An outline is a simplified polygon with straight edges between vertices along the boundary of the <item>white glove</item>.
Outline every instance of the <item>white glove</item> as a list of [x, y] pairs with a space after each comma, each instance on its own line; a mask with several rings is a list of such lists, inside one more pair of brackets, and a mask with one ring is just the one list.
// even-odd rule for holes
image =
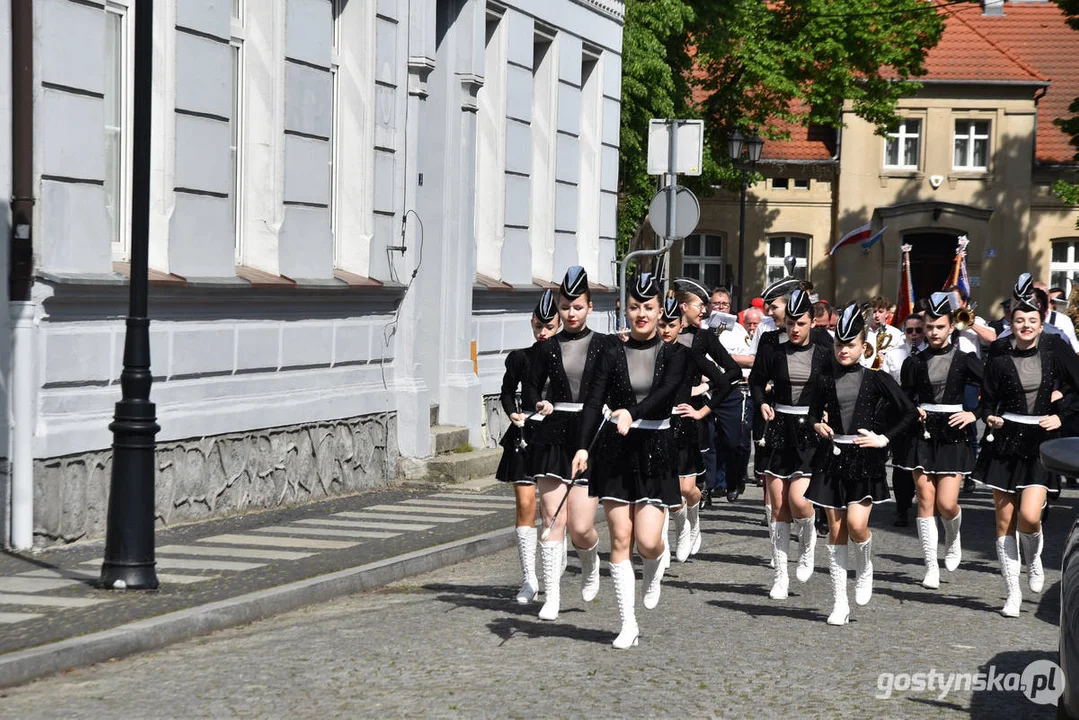
[[889, 444], [889, 440], [886, 436], [877, 434], [865, 429], [859, 429], [858, 432], [861, 437], [855, 440], [855, 444], [861, 447], [884, 448]]

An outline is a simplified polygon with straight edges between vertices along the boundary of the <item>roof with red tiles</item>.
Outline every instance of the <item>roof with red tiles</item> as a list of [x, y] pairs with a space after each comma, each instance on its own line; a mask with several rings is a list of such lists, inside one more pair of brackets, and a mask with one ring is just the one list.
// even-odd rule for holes
[[963, 13], [967, 24], [1034, 68], [1051, 83], [1044, 97], [1039, 100], [1036, 145], [1037, 162], [1049, 164], [1075, 164], [1076, 149], [1070, 145], [1068, 136], [1051, 121], [1055, 119], [1069, 117], [1068, 106], [1079, 94], [1079, 32], [1069, 27], [1060, 8], [1054, 2], [1006, 2], [1004, 8], [1004, 17]]
[[[1068, 26], [1059, 7], [1053, 2], [1005, 2], [1003, 16], [985, 16], [979, 3], [939, 3], [941, 12], [948, 14], [945, 30], [939, 43], [930, 52], [926, 60], [927, 75], [919, 79], [924, 82], [952, 82], [1030, 84], [1032, 94], [1040, 87], [1050, 84], [1044, 98], [1039, 101], [1035, 159], [1041, 164], [1075, 164], [1075, 150], [1069, 143], [1069, 138], [1052, 121], [1069, 115], [1068, 106], [1079, 94], [1079, 33]], [[827, 161], [835, 155], [835, 132], [825, 128], [806, 128], [779, 121], [775, 127], [790, 134], [790, 140], [766, 142], [762, 156], [764, 160]]]

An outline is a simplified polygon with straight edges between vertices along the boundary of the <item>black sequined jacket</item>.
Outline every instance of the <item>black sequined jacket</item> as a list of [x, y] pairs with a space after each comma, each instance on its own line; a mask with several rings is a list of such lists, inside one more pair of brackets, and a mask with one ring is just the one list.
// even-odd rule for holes
[[[907, 432], [915, 421], [918, 415], [914, 405], [893, 378], [887, 372], [870, 370], [858, 364], [851, 367], [843, 367], [833, 359], [831, 371], [823, 376], [814, 386], [810, 402], [810, 421], [815, 424], [821, 422], [826, 411], [829, 426], [836, 435], [856, 435], [859, 429], [866, 429], [886, 437], [891, 441]], [[861, 373], [861, 381], [850, 428], [844, 426], [836, 388], [836, 377], [851, 373]]]
[[505, 362], [505, 368], [500, 391], [500, 403], [507, 416], [514, 413], [524, 411], [530, 414], [535, 409], [524, 405], [518, 406], [518, 388], [528, 382], [531, 364], [531, 359], [537, 351], [536, 344], [531, 347], [513, 350], [508, 353]]
[[[709, 379], [710, 387], [710, 398], [706, 401], [703, 395], [687, 400], [697, 409], [703, 407], [706, 402], [712, 411], [716, 410], [729, 395], [742, 377], [741, 369], [722, 345], [716, 333], [691, 326], [687, 326], [682, 333], [694, 335], [688, 352], [693, 365], [687, 367], [687, 373], [694, 376], [690, 388], [698, 384], [701, 374]], [[695, 367], [696, 375], [692, 374]]]
[[[562, 362], [560, 335], [571, 336], [565, 330], [551, 339], [533, 346], [536, 351], [532, 359], [528, 380], [522, 387], [522, 398], [523, 408], [530, 413], [534, 411], [537, 403], [545, 399], [552, 403], [582, 403], [593, 381], [598, 358], [602, 352], [613, 344], [620, 344], [617, 336], [602, 334], [586, 328], [572, 337], [589, 334], [589, 345], [580, 385], [579, 397], [572, 396], [569, 380]], [[536, 425], [532, 442], [541, 445], [571, 445], [576, 441], [580, 417], [578, 413], [553, 412]], [[546, 397], [543, 393], [546, 386]]]
[[[786, 356], [788, 342], [759, 346], [748, 381], [753, 399], [757, 405], [773, 401], [780, 404], [793, 405], [792, 392], [788, 371]], [[812, 361], [810, 378], [803, 394], [809, 398], [815, 383], [823, 373], [830, 372], [832, 354], [830, 349], [825, 349], [824, 345], [811, 342]], [[765, 397], [768, 383], [772, 384], [771, 397]]]
[[[578, 448], [588, 448], [602, 418], [602, 408], [606, 404], [611, 411], [622, 409], [628, 410], [633, 419], [663, 420], [669, 418], [686, 370], [687, 354], [653, 336], [650, 340], [641, 341], [630, 338], [625, 341], [609, 345], [599, 358], [594, 376], [588, 390], [581, 421]], [[647, 348], [659, 343], [651, 389], [647, 396], [638, 404], [631, 382], [624, 348]]]
[[[951, 344], [938, 350], [927, 347], [922, 351], [908, 356], [901, 367], [900, 382], [904, 392], [914, 405], [927, 404], [942, 404], [959, 405], [963, 404], [966, 385], [983, 386], [983, 365], [975, 355], [961, 351], [957, 346]], [[925, 429], [936, 442], [952, 444], [967, 442], [971, 439], [970, 428], [955, 428], [948, 425], [950, 414], [932, 413], [927, 415]], [[942, 397], [938, 402], [935, 396], [928, 368], [928, 358], [952, 351], [952, 357]]]
[[[1059, 415], [1063, 423], [1072, 419], [1079, 410], [1079, 358], [1067, 344], [1043, 334], [1035, 348], [1023, 351], [1013, 348], [1010, 336], [993, 343], [994, 347], [986, 360], [981, 400], [978, 413], [983, 420], [992, 415], [999, 416], [1004, 412], [1028, 415]], [[982, 448], [997, 456], [1036, 457], [1040, 443], [1057, 433], [1049, 433], [1038, 426], [1006, 422], [1002, 428], [986, 431], [994, 437], [992, 444], [983, 440]], [[1042, 381], [1033, 408], [1028, 409], [1018, 373], [1012, 357], [1032, 356], [1035, 352], [1041, 355]], [[1051, 396], [1054, 390], [1059, 390], [1063, 396], [1062, 400], [1052, 403]]]

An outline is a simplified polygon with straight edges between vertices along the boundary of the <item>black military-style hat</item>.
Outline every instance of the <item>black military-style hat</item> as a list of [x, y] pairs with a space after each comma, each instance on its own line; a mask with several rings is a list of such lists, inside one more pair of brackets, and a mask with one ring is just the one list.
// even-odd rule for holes
[[641, 272], [635, 279], [629, 290], [631, 296], [635, 299], [642, 302], [655, 298], [660, 295], [660, 289], [654, 275], [649, 272]]
[[576, 265], [568, 268], [560, 287], [561, 294], [572, 300], [585, 294], [589, 289], [587, 273], [582, 266]]
[[935, 292], [930, 295], [927, 307], [925, 311], [926, 315], [931, 318], [939, 318], [947, 315], [952, 311], [951, 302], [951, 294], [946, 292]]
[[554, 319], [557, 315], [557, 306], [555, 300], [555, 294], [550, 288], [543, 291], [534, 311], [534, 315], [541, 321], [545, 323]]
[[682, 318], [681, 305], [674, 296], [667, 296], [664, 300], [662, 311], [662, 319], [669, 322]]
[[688, 292], [700, 298], [703, 303], [709, 303], [709, 293], [703, 286], [693, 279], [685, 278], [680, 278], [673, 281], [673, 285], [676, 290], [681, 291]]
[[785, 313], [788, 318], [797, 319], [805, 315], [811, 311], [813, 303], [811, 302], [809, 293], [799, 288], [793, 291], [791, 298], [787, 305]]
[[849, 304], [842, 312], [838, 320], [835, 333], [835, 338], [843, 342], [850, 342], [854, 340], [864, 331], [865, 325], [865, 319], [860, 307], [856, 304]]
[[1018, 279], [1013, 289], [1013, 298], [1012, 309], [1024, 311], [1040, 311], [1036, 296], [1034, 292], [1033, 279], [1030, 273], [1023, 273]]

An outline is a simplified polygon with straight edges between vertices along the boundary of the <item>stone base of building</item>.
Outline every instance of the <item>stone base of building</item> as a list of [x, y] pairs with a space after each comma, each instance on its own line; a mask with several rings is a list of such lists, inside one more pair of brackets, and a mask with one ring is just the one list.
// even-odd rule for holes
[[[398, 452], [396, 414], [388, 413], [324, 422], [162, 443], [157, 448], [156, 523], [160, 527], [231, 515], [245, 511], [295, 505], [328, 497], [389, 485], [396, 480]], [[112, 449], [35, 461], [34, 546], [47, 546], [105, 537], [108, 494], [111, 480]]]

